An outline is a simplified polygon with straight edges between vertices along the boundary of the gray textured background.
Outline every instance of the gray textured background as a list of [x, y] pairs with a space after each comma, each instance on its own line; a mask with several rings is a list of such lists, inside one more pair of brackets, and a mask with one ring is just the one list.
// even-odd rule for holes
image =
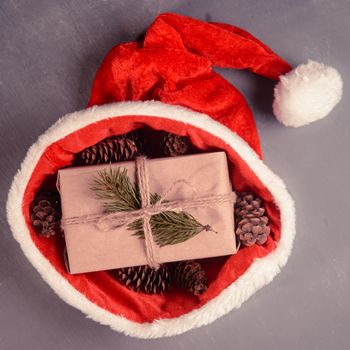
[[[346, 0], [324, 1], [288, 0], [249, 1], [243, 0], [168, 1], [162, 0], [134, 1], [9, 1], [1, 0], [0, 5], [0, 197], [1, 204], [0, 241], [0, 349], [66, 349], [194, 349], [349, 349], [350, 335], [350, 278], [349, 181], [350, 175], [349, 152], [350, 145], [349, 100], [346, 95], [349, 79], [350, 2]], [[281, 274], [269, 285], [260, 291], [240, 308], [210, 325], [173, 338], [151, 341], [132, 339], [85, 318], [83, 314], [61, 301], [45, 283], [23, 255], [18, 245], [12, 238], [5, 216], [5, 203], [10, 183], [29, 146], [61, 115], [84, 108], [87, 101], [94, 73], [109, 49], [117, 43], [136, 39], [146, 28], [157, 14], [164, 11], [173, 11], [203, 19], [231, 23], [250, 30], [294, 65], [311, 58], [336, 66], [343, 75], [345, 87], [345, 96], [329, 118], [310, 126], [299, 129], [284, 128], [271, 117], [272, 82], [244, 72], [221, 70], [225, 77], [238, 86], [247, 98], [254, 111], [261, 137], [266, 163], [285, 180], [296, 201], [297, 209], [297, 236], [291, 258]]]

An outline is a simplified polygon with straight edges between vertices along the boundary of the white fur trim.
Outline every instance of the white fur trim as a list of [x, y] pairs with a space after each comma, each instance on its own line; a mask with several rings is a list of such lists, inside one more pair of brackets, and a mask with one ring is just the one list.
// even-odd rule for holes
[[287, 126], [297, 127], [305, 125], [323, 118], [328, 115], [335, 106], [340, 101], [342, 94], [342, 78], [336, 69], [314, 61], [309, 60], [306, 64], [300, 65], [287, 74], [280, 77], [280, 81], [276, 86], [274, 92], [275, 96], [273, 104], [273, 110], [275, 115], [280, 122]]
[[[149, 101], [145, 102], [131, 102], [115, 103], [98, 107], [94, 107], [67, 115], [60, 119], [42, 135], [38, 139], [31, 147], [12, 183], [7, 202], [7, 217], [15, 238], [19, 243], [24, 253], [43, 278], [64, 301], [80, 310], [90, 318], [113, 329], [135, 337], [146, 338], [154, 338], [179, 334], [193, 328], [208, 324], [235, 308], [239, 308], [241, 304], [259, 289], [271, 281], [286, 262], [290, 254], [295, 233], [295, 213], [293, 201], [288, 193], [282, 180], [269, 170], [244, 140], [224, 126], [206, 115], [181, 107], [168, 105], [160, 102]], [[93, 303], [71, 285], [65, 278], [61, 276], [36, 247], [31, 238], [22, 213], [22, 201], [25, 189], [36, 164], [47, 147], [52, 143], [81, 128], [93, 123], [104, 119], [128, 115], [157, 116], [186, 123], [212, 133], [228, 143], [245, 161], [273, 195], [276, 203], [280, 209], [282, 227], [281, 232], [281, 237], [276, 249], [264, 258], [255, 260], [243, 276], [238, 279], [216, 297], [200, 308], [192, 311], [178, 318], [157, 320], [151, 323], [145, 323], [141, 324], [111, 313]]]

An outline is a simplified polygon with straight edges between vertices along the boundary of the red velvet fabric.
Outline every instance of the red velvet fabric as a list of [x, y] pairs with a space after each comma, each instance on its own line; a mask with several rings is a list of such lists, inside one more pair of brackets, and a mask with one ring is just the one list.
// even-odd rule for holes
[[[264, 257], [274, 249], [280, 236], [280, 217], [271, 194], [238, 154], [217, 136], [191, 126], [164, 118], [135, 116], [126, 116], [101, 121], [76, 131], [48, 147], [37, 164], [26, 189], [23, 201], [23, 210], [32, 239], [40, 251], [69, 283], [94, 303], [111, 312], [137, 322], [150, 322], [156, 319], [177, 317], [205, 304], [242, 275], [256, 258]], [[49, 239], [37, 236], [30, 226], [29, 207], [35, 194], [44, 183], [53, 182], [58, 169], [72, 164], [75, 153], [109, 136], [127, 132], [145, 125], [152, 128], [189, 136], [196, 147], [202, 151], [225, 150], [229, 160], [232, 183], [235, 190], [251, 189], [264, 199], [271, 224], [272, 234], [266, 245], [240, 249], [235, 256], [205, 259], [204, 264], [209, 276], [210, 285], [206, 293], [197, 298], [176, 289], [164, 295], [147, 295], [131, 291], [119, 284], [112, 276], [112, 272], [98, 272], [70, 276], [65, 270], [62, 257], [62, 244], [57, 236]], [[290, 70], [290, 66], [259, 41], [248, 33], [230, 25], [214, 23], [210, 24], [175, 14], [163, 14], [158, 17], [148, 30], [144, 42], [121, 44], [112, 49], [96, 74], [89, 105], [99, 105], [116, 101], [159, 100], [166, 103], [183, 106], [205, 113], [227, 126], [247, 141], [254, 150], [261, 156], [260, 144], [252, 115], [244, 99], [237, 89], [212, 70], [212, 65], [241, 69], [246, 68], [264, 76], [274, 79]]]
[[161, 14], [147, 31], [144, 42], [134, 42], [119, 45], [113, 48], [107, 56], [96, 74], [89, 105], [99, 105], [116, 101], [159, 100], [166, 103], [184, 106], [196, 111], [202, 112], [207, 114], [236, 132], [249, 143], [256, 152], [261, 155], [260, 145], [253, 117], [243, 97], [237, 89], [219, 75], [212, 70], [212, 66], [242, 69], [246, 68], [258, 74], [277, 80], [280, 75], [287, 72], [292, 68], [265, 45], [246, 31], [230, 25], [217, 23], [207, 23], [187, 17], [175, 14]]

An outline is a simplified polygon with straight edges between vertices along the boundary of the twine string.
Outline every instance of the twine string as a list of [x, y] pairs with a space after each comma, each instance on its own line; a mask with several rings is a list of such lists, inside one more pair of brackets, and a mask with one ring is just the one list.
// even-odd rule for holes
[[155, 247], [150, 221], [151, 215], [148, 209], [149, 209], [151, 205], [150, 200], [150, 191], [148, 177], [148, 170], [146, 164], [146, 157], [138, 157], [136, 160], [136, 168], [138, 184], [141, 198], [141, 206], [144, 210], [143, 215], [143, 228], [145, 241], [146, 253], [148, 264], [150, 266], [157, 269], [159, 268], [159, 263], [156, 257]]

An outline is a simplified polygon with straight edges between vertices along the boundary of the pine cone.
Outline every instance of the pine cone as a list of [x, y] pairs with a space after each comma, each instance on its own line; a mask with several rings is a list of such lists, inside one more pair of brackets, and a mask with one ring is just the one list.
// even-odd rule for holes
[[263, 205], [262, 204], [262, 200], [258, 197], [255, 194], [246, 192], [243, 192], [239, 194], [235, 204], [235, 214], [238, 218], [240, 220], [244, 218], [261, 217], [265, 214], [265, 209]]
[[174, 280], [179, 286], [195, 295], [203, 294], [207, 290], [208, 284], [205, 271], [202, 268], [200, 263], [192, 260], [182, 261], [177, 264], [174, 273]]
[[261, 245], [265, 243], [270, 233], [270, 228], [268, 224], [268, 218], [265, 214], [265, 209], [262, 203], [262, 200], [253, 193], [242, 192], [238, 197], [235, 206], [236, 234], [242, 244], [246, 246], [251, 246], [255, 244]]
[[170, 156], [179, 156], [184, 154], [188, 151], [190, 144], [188, 137], [184, 136], [181, 136], [170, 133], [166, 134], [168, 135], [165, 135], [162, 141], [162, 149], [165, 155]]
[[87, 148], [80, 152], [78, 156], [81, 162], [86, 165], [106, 164], [115, 162], [133, 160], [139, 155], [139, 151], [137, 145], [136, 147], [136, 142], [125, 136], [115, 137], [106, 139], [94, 145]]
[[38, 234], [42, 236], [49, 237], [61, 231], [60, 224], [61, 214], [60, 203], [60, 199], [57, 193], [46, 192], [42, 192], [35, 198], [32, 204], [31, 209], [31, 221], [33, 226]]
[[138, 292], [140, 291], [149, 294], [161, 294], [168, 290], [170, 286], [171, 279], [169, 270], [166, 264], [162, 264], [157, 270], [147, 265], [123, 268], [116, 270], [116, 275], [118, 280], [122, 283], [128, 288]]

